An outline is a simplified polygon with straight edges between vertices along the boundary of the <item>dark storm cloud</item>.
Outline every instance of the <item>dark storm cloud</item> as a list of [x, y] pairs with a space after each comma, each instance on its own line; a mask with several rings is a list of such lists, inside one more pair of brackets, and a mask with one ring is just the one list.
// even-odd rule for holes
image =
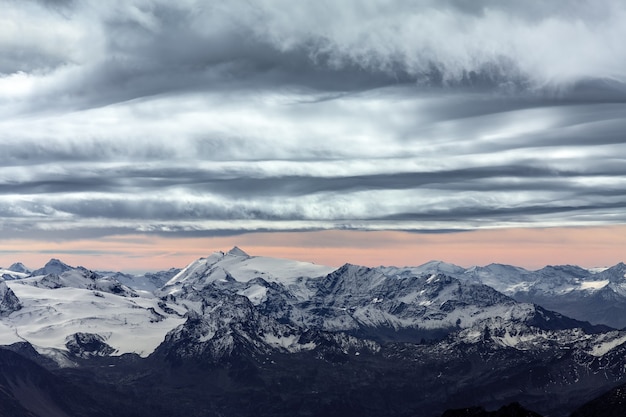
[[294, 2], [283, 0], [249, 1], [147, 0], [98, 2], [42, 1], [6, 1], [0, 21], [0, 170], [0, 228], [4, 236], [22, 235], [95, 236], [136, 231], [178, 235], [230, 234], [253, 231], [333, 229], [443, 231], [490, 227], [578, 225], [625, 223], [626, 206], [626, 86], [626, 52], [621, 44], [626, 35], [626, 7], [621, 1], [568, 1], [566, 5], [541, 1], [501, 2], [495, 0]]

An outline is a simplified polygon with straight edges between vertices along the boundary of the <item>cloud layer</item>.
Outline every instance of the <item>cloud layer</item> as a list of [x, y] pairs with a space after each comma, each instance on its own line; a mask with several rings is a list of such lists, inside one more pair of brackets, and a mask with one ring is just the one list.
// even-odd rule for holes
[[228, 2], [144, 0], [96, 2], [3, 0], [0, 23], [0, 229], [4, 237], [102, 235], [114, 233], [210, 234], [321, 229], [403, 230], [431, 232], [488, 228], [626, 224], [626, 51], [621, 45], [626, 36], [626, 5], [620, 1], [571, 1], [555, 4], [532, 0], [517, 4], [492, 1], [334, 1], [298, 2], [277, 0]]

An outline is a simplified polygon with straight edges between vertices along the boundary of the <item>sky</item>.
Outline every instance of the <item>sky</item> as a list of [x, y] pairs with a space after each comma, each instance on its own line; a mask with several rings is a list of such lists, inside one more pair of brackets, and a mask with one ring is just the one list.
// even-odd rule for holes
[[327, 264], [418, 265], [434, 258], [467, 266], [499, 262], [534, 268], [549, 264], [611, 265], [626, 260], [626, 53], [626, 3], [620, 0], [508, 1], [484, 0], [322, 0], [297, 2], [284, 0], [107, 0], [0, 0], [0, 267], [19, 261], [36, 268], [52, 257], [94, 268], [150, 270], [183, 265], [199, 257], [237, 245], [252, 254], [293, 258]]

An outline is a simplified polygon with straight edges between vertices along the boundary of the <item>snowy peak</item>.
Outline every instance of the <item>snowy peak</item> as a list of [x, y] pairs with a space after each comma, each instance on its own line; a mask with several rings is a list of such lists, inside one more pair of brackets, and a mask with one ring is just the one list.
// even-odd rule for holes
[[20, 283], [40, 288], [54, 289], [65, 288], [69, 288], [84, 289], [109, 293], [129, 297], [137, 297], [138, 295], [134, 290], [124, 285], [116, 279], [112, 277], [102, 277], [96, 273], [83, 267], [72, 268], [68, 266], [68, 269], [60, 273], [49, 273], [45, 275], [34, 275], [31, 277], [20, 280]]
[[321, 277], [331, 272], [337, 268], [305, 262], [283, 259], [258, 256], [250, 256], [236, 247], [227, 253], [217, 251], [206, 258], [201, 258], [191, 263], [166, 283], [161, 290], [162, 295], [177, 293], [185, 287], [204, 287], [209, 284], [231, 279], [238, 282], [248, 282], [255, 279], [260, 278], [268, 282], [274, 282], [288, 284], [301, 278]]
[[429, 273], [442, 273], [448, 275], [463, 273], [465, 269], [461, 267], [451, 263], [447, 263], [442, 261], [436, 260], [432, 260], [416, 268]]
[[167, 293], [180, 290], [184, 285], [193, 285], [203, 281], [205, 282], [210, 281], [209, 276], [215, 271], [215, 267], [218, 262], [224, 258], [225, 254], [221, 252], [217, 252], [206, 258], [201, 258], [192, 262], [176, 274], [162, 287], [161, 291]]
[[24, 273], [26, 274], [30, 273], [30, 270], [20, 262], [15, 262], [17, 263], [13, 263], [7, 270], [14, 272], [20, 273]]
[[57, 274], [57, 275], [61, 274], [66, 271], [73, 269], [72, 267], [55, 258], [52, 258], [46, 263], [44, 267], [33, 271], [31, 275], [34, 276], [53, 274]]
[[[319, 331], [348, 332], [384, 340], [389, 336], [395, 340], [413, 340], [422, 337], [436, 337], [454, 330], [471, 326], [480, 321], [493, 316], [505, 317], [511, 320], [530, 322], [538, 315], [537, 308], [531, 304], [519, 303], [481, 282], [486, 279], [518, 283], [530, 272], [523, 269], [504, 265], [494, 265], [472, 269], [468, 275], [462, 267], [435, 261], [418, 268], [377, 267], [371, 268], [347, 263], [336, 269], [288, 260], [261, 257], [232, 255], [220, 252], [193, 262], [166, 284], [158, 294], [163, 297], [173, 296], [199, 313], [198, 302], [209, 294], [235, 294], [246, 297], [252, 306], [274, 320]], [[441, 271], [457, 272], [459, 279]], [[553, 325], [565, 325], [553, 319]], [[470, 274], [476, 274], [475, 279], [468, 279]]]
[[550, 265], [536, 271], [544, 277], [553, 277], [565, 275], [577, 278], [584, 278], [589, 276], [591, 273], [587, 270], [578, 266], [570, 265]]
[[398, 276], [417, 276], [427, 274], [443, 274], [456, 277], [462, 274], [466, 271], [464, 268], [451, 263], [441, 262], [443, 261], [433, 260], [416, 267], [379, 267], [378, 269], [391, 276], [393, 275]]
[[605, 270], [594, 275], [594, 279], [604, 279], [608, 280], [612, 283], [626, 283], [626, 264], [621, 262]]
[[236, 246], [235, 245], [232, 249], [227, 252], [227, 255], [243, 257], [249, 257], [249, 255], [244, 251], [238, 247]]

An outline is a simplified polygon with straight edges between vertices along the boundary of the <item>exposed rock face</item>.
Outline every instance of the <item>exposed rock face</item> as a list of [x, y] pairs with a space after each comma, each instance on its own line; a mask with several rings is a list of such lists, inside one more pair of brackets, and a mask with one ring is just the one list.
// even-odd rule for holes
[[87, 333], [76, 333], [68, 337], [66, 344], [68, 351], [72, 354], [79, 357], [87, 358], [95, 356], [107, 356], [115, 352], [115, 350], [105, 342], [103, 337], [97, 334]]
[[215, 288], [207, 288], [196, 294], [191, 300], [201, 306], [199, 311], [189, 311], [185, 324], [170, 332], [155, 354], [173, 361], [187, 358], [200, 359], [210, 362], [217, 362], [239, 357], [254, 357], [267, 355], [273, 353], [293, 353], [318, 349], [346, 351], [373, 351], [378, 349], [378, 345], [373, 342], [359, 339], [343, 334], [333, 334], [306, 329], [290, 324], [283, 323], [259, 313], [258, 309], [244, 296], [224, 293]]
[[6, 316], [17, 310], [21, 309], [22, 305], [21, 305], [20, 301], [14, 293], [6, 284], [4, 280], [0, 280], [0, 316]]

